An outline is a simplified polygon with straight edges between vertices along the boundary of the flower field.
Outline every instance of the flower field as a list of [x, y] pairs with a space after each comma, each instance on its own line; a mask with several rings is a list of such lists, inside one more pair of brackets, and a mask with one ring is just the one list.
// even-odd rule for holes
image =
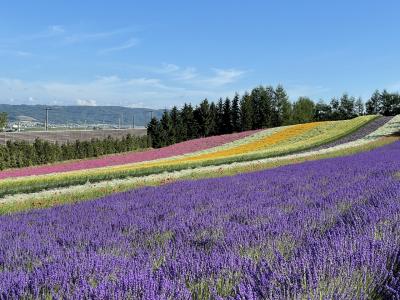
[[[327, 149], [314, 149], [304, 152], [275, 157], [219, 165], [185, 169], [178, 171], [158, 173], [145, 176], [108, 180], [100, 182], [52, 189], [33, 193], [11, 195], [0, 198], [0, 214], [3, 214], [37, 208], [49, 207], [63, 203], [75, 202], [100, 197], [118, 192], [124, 191], [145, 186], [151, 186], [164, 184], [179, 180], [188, 179], [194, 179], [226, 176], [255, 171], [284, 165], [334, 157], [349, 155], [374, 149], [398, 140], [398, 138], [392, 135], [400, 130], [400, 115], [382, 124], [384, 125], [365, 136], [359, 135], [359, 131], [364, 131], [364, 126], [354, 133], [362, 137], [357, 140], [334, 146]], [[278, 130], [272, 131], [270, 129], [268, 134], [264, 131], [255, 134], [244, 139], [242, 139], [248, 141], [270, 135]], [[242, 144], [242, 140], [237, 140], [231, 144], [237, 145]], [[214, 148], [215, 149], [226, 149], [227, 145]], [[375, 121], [366, 124], [368, 126]]]
[[269, 129], [244, 139], [243, 144], [239, 140], [221, 147], [223, 149], [213, 148], [208, 151], [202, 151], [184, 155], [138, 163], [75, 171], [37, 176], [32, 176], [4, 179], [0, 181], [0, 196], [30, 192], [36, 192], [44, 189], [64, 187], [82, 184], [88, 182], [96, 182], [133, 176], [141, 176], [181, 170], [189, 168], [195, 168], [213, 165], [219, 165], [242, 161], [248, 161], [265, 158], [284, 155], [318, 146], [341, 137], [354, 131], [374, 119], [375, 115], [355, 118], [351, 120], [341, 121], [320, 122], [296, 125], [274, 129]]
[[100, 158], [83, 160], [79, 161], [61, 163], [45, 166], [40, 166], [0, 171], [0, 179], [15, 177], [19, 177], [71, 171], [76, 170], [89, 169], [131, 163], [139, 162], [163, 158], [189, 153], [215, 147], [238, 139], [242, 139], [257, 132], [257, 130], [243, 132], [191, 140], [159, 149], [153, 149], [146, 151], [129, 153], [123, 154], [111, 155]]
[[189, 299], [394, 299], [400, 297], [399, 249], [400, 245], [400, 181], [396, 175], [400, 170], [400, 141], [389, 145], [354, 155], [286, 166], [264, 171], [222, 178], [180, 182], [158, 187], [150, 187], [112, 195], [99, 200], [0, 217], [0, 298], [60, 298]]

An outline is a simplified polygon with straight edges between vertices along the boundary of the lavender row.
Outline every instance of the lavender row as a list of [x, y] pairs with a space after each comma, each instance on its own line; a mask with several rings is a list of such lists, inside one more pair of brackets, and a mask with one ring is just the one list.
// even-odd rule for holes
[[177, 183], [154, 188], [150, 187], [106, 197], [102, 199], [0, 218], [0, 299], [16, 298], [95, 299], [278, 299], [294, 298], [331, 299], [400, 298], [399, 254], [400, 238], [400, 183], [396, 174], [400, 169], [400, 142], [376, 150], [352, 156], [312, 162], [231, 177]]
[[312, 149], [316, 151], [319, 150], [326, 149], [339, 145], [355, 141], [360, 139], [370, 134], [378, 129], [391, 120], [393, 117], [382, 116], [375, 119], [364, 125], [360, 128], [354, 132], [341, 138], [331, 142], [327, 144], [324, 144], [316, 148]]

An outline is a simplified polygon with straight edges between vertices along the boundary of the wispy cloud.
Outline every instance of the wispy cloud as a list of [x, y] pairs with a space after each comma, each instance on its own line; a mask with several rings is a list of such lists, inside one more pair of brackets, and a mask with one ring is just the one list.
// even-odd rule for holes
[[112, 47], [100, 50], [99, 53], [101, 54], [105, 54], [118, 51], [126, 50], [134, 47], [138, 45], [139, 41], [138, 39], [133, 38], [128, 40], [122, 44]]
[[96, 41], [107, 39], [117, 36], [121, 35], [130, 34], [136, 31], [135, 29], [128, 27], [123, 27], [125, 28], [120, 28], [112, 30], [107, 31], [91, 32], [87, 32], [71, 33], [67, 35], [63, 38], [63, 42], [66, 44], [71, 44]]

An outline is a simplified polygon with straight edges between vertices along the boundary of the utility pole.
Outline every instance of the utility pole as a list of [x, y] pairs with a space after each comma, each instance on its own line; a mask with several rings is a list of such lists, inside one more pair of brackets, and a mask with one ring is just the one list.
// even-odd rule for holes
[[49, 125], [48, 118], [48, 113], [50, 109], [51, 111], [51, 108], [47, 107], [45, 108], [46, 114], [45, 127], [45, 131], [48, 131], [48, 123]]
[[132, 129], [136, 128], [135, 127], [135, 117], [133, 113], [132, 118]]

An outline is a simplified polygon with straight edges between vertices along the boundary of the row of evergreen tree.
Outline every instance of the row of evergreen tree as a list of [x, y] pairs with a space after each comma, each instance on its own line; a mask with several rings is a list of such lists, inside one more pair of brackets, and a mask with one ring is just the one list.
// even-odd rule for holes
[[53, 143], [38, 139], [32, 144], [25, 141], [7, 141], [6, 145], [0, 145], [0, 170], [11, 168], [17, 168], [51, 163], [61, 161], [97, 157], [102, 155], [118, 153], [143, 149], [149, 147], [147, 136], [133, 136], [129, 134], [121, 138], [115, 138], [109, 137], [105, 139], [93, 139], [89, 141], [82, 141], [76, 140], [75, 142], [63, 144]]
[[265, 87], [261, 86], [254, 88], [250, 93], [246, 92], [241, 96], [237, 93], [232, 100], [227, 97], [224, 101], [221, 97], [217, 103], [210, 102], [206, 99], [195, 107], [185, 103], [181, 109], [174, 107], [169, 111], [165, 111], [160, 120], [153, 118], [147, 126], [150, 142], [153, 147], [157, 148], [192, 139], [197, 138], [243, 131], [254, 129], [266, 128], [317, 121], [350, 119], [366, 113], [373, 114], [394, 115], [400, 113], [400, 98], [398, 94], [376, 91], [368, 101], [365, 106], [361, 98], [357, 98], [344, 94], [339, 99], [333, 98], [328, 104], [321, 100], [317, 103], [306, 97], [301, 97], [293, 103], [289, 101], [288, 96], [284, 88], [279, 85], [275, 88], [271, 86]]

